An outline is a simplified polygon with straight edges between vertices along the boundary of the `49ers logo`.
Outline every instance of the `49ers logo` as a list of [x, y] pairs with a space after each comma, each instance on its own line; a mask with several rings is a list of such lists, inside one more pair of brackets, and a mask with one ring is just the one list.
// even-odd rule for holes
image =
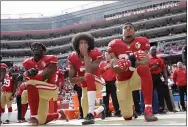
[[136, 42], [135, 47], [138, 49], [140, 49], [141, 45], [139, 42]]
[[80, 67], [80, 72], [84, 72], [85, 71], [85, 67], [83, 66]]
[[45, 67], [46, 65], [47, 64], [43, 61], [41, 64], [42, 67]]

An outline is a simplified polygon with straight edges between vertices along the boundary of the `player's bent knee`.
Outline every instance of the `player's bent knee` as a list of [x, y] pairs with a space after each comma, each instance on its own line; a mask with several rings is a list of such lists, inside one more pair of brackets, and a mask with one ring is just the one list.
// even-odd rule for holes
[[[147, 65], [139, 65], [137, 68], [137, 72], [139, 76], [143, 76], [144, 75], [148, 72], [150, 72], [149, 66]], [[143, 72], [144, 72], [144, 73], [143, 74]]]

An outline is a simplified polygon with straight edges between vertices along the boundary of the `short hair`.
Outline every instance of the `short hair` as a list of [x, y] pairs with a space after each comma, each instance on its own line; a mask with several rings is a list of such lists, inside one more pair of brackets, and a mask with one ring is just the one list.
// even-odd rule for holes
[[183, 63], [179, 61], [178, 63], [177, 61], [177, 66], [178, 66]]
[[127, 22], [123, 25], [123, 29], [126, 25], [131, 25], [134, 29], [135, 30], [136, 30], [134, 25], [132, 23], [128, 22]]
[[157, 47], [156, 46], [152, 46], [150, 49], [150, 50], [155, 49], [156, 51]]
[[45, 52], [46, 50], [46, 46], [43, 44], [39, 42], [35, 42], [31, 44], [30, 48], [32, 49], [32, 47], [36, 45], [40, 45], [43, 49]]
[[72, 39], [72, 45], [75, 51], [80, 55], [79, 46], [80, 39], [81, 40], [86, 40], [88, 43], [88, 47], [89, 45], [88, 50], [88, 51], [92, 51], [90, 50], [94, 49], [94, 37], [90, 34], [83, 33], [79, 33], [75, 35]]

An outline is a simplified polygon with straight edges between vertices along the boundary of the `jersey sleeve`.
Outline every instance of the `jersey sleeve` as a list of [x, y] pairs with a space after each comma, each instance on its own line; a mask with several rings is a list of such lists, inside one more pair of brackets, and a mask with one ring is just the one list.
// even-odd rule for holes
[[73, 61], [72, 60], [73, 54], [71, 54], [73, 53], [69, 54], [67, 59], [69, 64], [73, 65]]
[[144, 50], [149, 50], [150, 48], [150, 44], [148, 39], [147, 38], [143, 38], [143, 42], [141, 48], [141, 50], [146, 51]]
[[25, 59], [27, 60], [23, 61], [22, 65], [26, 71], [27, 70], [29, 69], [29, 59]]
[[99, 65], [100, 73], [100, 74], [104, 73], [105, 69], [104, 71], [105, 63], [103, 60]]
[[58, 63], [58, 61], [57, 57], [53, 55], [54, 56], [51, 56], [48, 62], [51, 63]]
[[162, 68], [166, 68], [166, 65], [164, 60], [162, 59], [161, 58]]
[[92, 55], [92, 61], [100, 60], [104, 59], [103, 58], [102, 52], [98, 49], [94, 49]]
[[117, 40], [113, 40], [108, 44], [107, 51], [109, 54], [113, 52], [114, 52], [114, 45], [116, 41]]

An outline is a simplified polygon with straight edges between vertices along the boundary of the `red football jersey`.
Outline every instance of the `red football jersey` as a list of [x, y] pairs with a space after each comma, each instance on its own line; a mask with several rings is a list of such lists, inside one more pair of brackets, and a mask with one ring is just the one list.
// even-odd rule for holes
[[116, 74], [113, 69], [114, 68], [109, 68], [105, 70], [104, 69], [105, 65], [106, 67], [108, 63], [109, 65], [109, 61], [103, 61], [99, 64], [100, 70], [100, 71], [102, 78], [106, 81], [112, 81], [116, 79]]
[[[68, 60], [70, 64], [74, 67], [77, 73], [77, 76], [84, 76], [85, 72], [85, 68], [84, 61], [81, 60], [77, 53], [74, 52], [72, 53], [68, 56]], [[88, 54], [92, 61], [98, 60], [102, 60], [102, 53], [99, 49], [95, 48], [96, 49], [91, 50]], [[97, 69], [96, 70], [94, 74], [99, 77], [100, 77], [100, 70], [99, 68]], [[83, 81], [82, 86], [85, 84]]]
[[152, 71], [151, 70], [151, 74], [158, 74], [162, 72], [162, 71], [165, 66], [163, 60], [163, 59], [156, 57], [152, 57], [150, 54], [149, 61], [149, 67], [151, 68], [154, 64], [158, 64], [160, 66], [158, 68]]
[[[134, 39], [129, 45], [124, 42], [123, 40], [119, 39], [115, 39], [111, 41], [108, 45], [108, 52], [111, 53], [113, 52], [119, 59], [122, 58], [128, 59], [129, 54], [140, 50], [149, 50], [150, 48], [149, 40], [147, 38], [143, 37], [135, 37]], [[128, 70], [119, 74], [117, 74], [117, 80], [122, 81], [128, 79], [130, 79], [133, 73], [133, 71], [132, 71], [128, 69]]]
[[17, 92], [17, 96], [20, 95], [21, 96], [23, 91], [25, 90], [26, 86], [26, 82], [23, 82], [18, 88]]
[[64, 71], [61, 69], [60, 68], [57, 72], [58, 78], [57, 82], [57, 86], [58, 86], [61, 87], [59, 86], [64, 87]]
[[[39, 73], [43, 71], [48, 65], [50, 63], [58, 63], [58, 60], [56, 56], [52, 55], [45, 55], [45, 56], [41, 58], [38, 62], [35, 62], [33, 57], [31, 57], [27, 59], [23, 62], [23, 67], [27, 70], [32, 69], [30, 68], [35, 68], [39, 69]], [[57, 77], [56, 71], [46, 82], [53, 84], [57, 84], [56, 83], [58, 79], [58, 75]]]
[[14, 80], [13, 82], [12, 76], [6, 75], [2, 84], [2, 87], [1, 88], [3, 92], [11, 92], [12, 94], [13, 90], [13, 86]]

